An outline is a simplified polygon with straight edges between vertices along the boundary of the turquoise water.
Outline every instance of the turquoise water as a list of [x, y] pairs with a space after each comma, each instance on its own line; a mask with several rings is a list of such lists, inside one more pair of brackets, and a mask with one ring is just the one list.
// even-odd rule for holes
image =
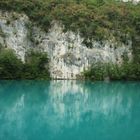
[[140, 140], [140, 82], [112, 82], [108, 83], [104, 82], [95, 82], [65, 81], [53, 81], [49, 82], [39, 81], [1, 81], [0, 84], [0, 140]]

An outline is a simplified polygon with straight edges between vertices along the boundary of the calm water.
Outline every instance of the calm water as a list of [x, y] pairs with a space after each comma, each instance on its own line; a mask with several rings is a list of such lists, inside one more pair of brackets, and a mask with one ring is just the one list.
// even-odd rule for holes
[[113, 82], [109, 83], [101, 82], [97, 82], [93, 83], [89, 82], [67, 81], [51, 81], [53, 82], [25, 81], [20, 82], [18, 81], [1, 81], [0, 84], [0, 140], [140, 140], [140, 82]]

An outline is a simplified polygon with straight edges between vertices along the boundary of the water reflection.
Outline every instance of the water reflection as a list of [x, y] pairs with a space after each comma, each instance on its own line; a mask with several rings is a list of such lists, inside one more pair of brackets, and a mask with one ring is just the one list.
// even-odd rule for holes
[[[125, 116], [130, 118], [131, 116], [132, 101], [132, 97], [127, 94], [131, 94], [131, 90], [130, 93], [126, 93], [127, 87], [129, 86], [121, 83], [110, 84], [112, 83], [86, 83], [74, 81], [55, 81], [50, 84], [49, 91], [49, 103], [47, 99], [46, 104], [42, 111], [42, 113], [45, 119], [48, 120], [49, 125], [55, 127], [56, 122], [57, 123], [57, 127], [72, 127], [72, 126], [77, 124], [82, 121], [88, 121], [95, 120], [101, 116], [106, 120], [111, 121], [115, 121], [120, 117]], [[51, 115], [46, 115], [51, 111]], [[87, 116], [87, 118], [86, 118], [82, 116]], [[132, 86], [131, 83], [130, 86]]]
[[128, 125], [133, 122], [135, 117], [133, 125], [137, 124], [138, 126], [140, 124], [139, 119], [134, 115], [140, 114], [140, 111], [136, 111], [133, 109], [140, 109], [140, 92], [140, 82], [113, 82], [109, 83], [101, 82], [97, 82], [93, 83], [89, 82], [73, 81], [54, 81], [50, 82], [38, 81], [25, 81], [21, 82], [15, 81], [1, 81], [0, 84], [0, 139], [5, 139], [5, 135], [8, 139], [14, 139], [21, 140], [32, 139], [32, 135], [37, 136], [33, 139], [45, 139], [47, 135], [48, 139], [53, 139], [56, 134], [61, 134], [67, 129], [75, 128], [78, 129], [83, 125], [91, 126], [90, 130], [94, 129], [100, 131], [96, 126], [99, 124], [105, 128], [106, 125], [111, 125], [111, 128], [119, 122], [123, 120], [124, 124]]

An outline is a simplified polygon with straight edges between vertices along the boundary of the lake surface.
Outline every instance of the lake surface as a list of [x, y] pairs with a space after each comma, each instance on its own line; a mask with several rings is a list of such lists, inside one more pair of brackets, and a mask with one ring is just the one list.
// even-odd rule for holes
[[67, 81], [50, 81], [52, 82], [44, 81], [0, 81], [0, 140], [140, 140], [140, 82], [93, 82]]

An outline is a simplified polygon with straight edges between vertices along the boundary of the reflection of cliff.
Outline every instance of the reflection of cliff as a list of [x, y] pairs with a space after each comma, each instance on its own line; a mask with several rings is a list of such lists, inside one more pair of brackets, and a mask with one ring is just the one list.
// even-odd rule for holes
[[[28, 132], [31, 132], [30, 136], [31, 135], [36, 131], [37, 131], [38, 127], [34, 127], [33, 127], [32, 123], [35, 125], [39, 126], [40, 119], [41, 119], [40, 113], [41, 107], [45, 105], [43, 104], [43, 100], [46, 96], [46, 94], [44, 98], [44, 91], [49, 85], [49, 83], [44, 81], [45, 82], [22, 81], [24, 82], [14, 81], [0, 81], [0, 140], [5, 140], [5, 136], [8, 140], [28, 140], [29, 138]], [[33, 130], [32, 131], [32, 126], [33, 128]], [[13, 134], [11, 135], [8, 134]]]
[[[49, 99], [44, 107], [42, 111], [43, 115], [46, 120], [50, 120], [47, 123], [53, 127], [69, 127], [78, 124], [78, 123], [86, 120], [87, 121], [95, 120], [102, 116], [105, 120], [110, 121], [115, 121], [121, 117], [125, 116], [129, 118], [130, 116], [132, 101], [131, 97], [126, 95], [125, 90], [126, 90], [126, 86], [120, 83], [113, 84], [109, 83], [90, 83], [88, 84], [83, 82], [71, 81], [55, 81], [51, 83], [49, 90]], [[51, 115], [47, 115], [50, 114], [51, 112]]]
[[[78, 126], [82, 123], [87, 124], [93, 124], [102, 121], [109, 124], [114, 125], [124, 117], [127, 122], [134, 120], [134, 115], [138, 116], [136, 112], [132, 109], [140, 107], [139, 98], [140, 100], [139, 87], [139, 83], [126, 83], [116, 82], [112, 83], [96, 82], [97, 83], [74, 81], [53, 81], [51, 82], [24, 82], [22, 83], [18, 82], [14, 82], [0, 83], [0, 128], [1, 132], [0, 139], [4, 138], [5, 133], [12, 133], [13, 134], [12, 138], [9, 134], [9, 138], [24, 140], [28, 139], [28, 132], [30, 131], [30, 135], [34, 135], [36, 132], [41, 133], [49, 133], [47, 132], [59, 133], [65, 128], [72, 128]], [[40, 139], [39, 135], [36, 139]], [[45, 130], [42, 132], [42, 127]]]

